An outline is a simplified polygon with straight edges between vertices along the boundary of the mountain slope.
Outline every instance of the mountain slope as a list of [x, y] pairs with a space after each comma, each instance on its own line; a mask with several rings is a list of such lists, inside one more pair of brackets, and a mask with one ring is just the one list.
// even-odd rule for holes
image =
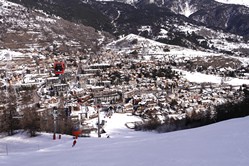
[[42, 10], [51, 15], [55, 15], [60, 17], [66, 20], [77, 23], [81, 23], [87, 26], [90, 26], [95, 28], [96, 29], [107, 31], [112, 31], [112, 26], [109, 19], [106, 17], [100, 12], [92, 7], [87, 3], [84, 2], [80, 0], [53, 0], [49, 1], [45, 0], [40, 0], [36, 1], [30, 0], [10, 0], [10, 1], [21, 4], [30, 9], [36, 8], [34, 9]]
[[[245, 6], [229, 4], [225, 4], [212, 0], [180, 0], [182, 1], [176, 0], [156, 0], [152, 2], [158, 5], [158, 6], [168, 8], [176, 13], [182, 14], [198, 22], [203, 23], [207, 26], [213, 28], [217, 28], [225, 30], [228, 32], [237, 34], [242, 35], [249, 35], [248, 26], [249, 28], [249, 16], [248, 11], [249, 13], [249, 8]], [[150, 1], [144, 0], [140, 0], [139, 4], [143, 3], [144, 4], [150, 3]], [[240, 1], [235, 4], [247, 4], [241, 1]], [[233, 1], [229, 1], [228, 3], [233, 3]], [[224, 0], [221, 1], [224, 2]]]
[[106, 40], [111, 36], [106, 33], [99, 34], [94, 28], [88, 27], [81, 24], [76, 24], [63, 19], [59, 17], [53, 15], [49, 15], [40, 10], [35, 10], [29, 9], [23, 6], [15, 4], [5, 0], [0, 0], [0, 30], [0, 47], [3, 48], [19, 49], [17, 48], [36, 49], [44, 48], [46, 47], [55, 44], [61, 47], [61, 49], [68, 50], [69, 46], [72, 51], [73, 49], [80, 50], [86, 50], [91, 48], [95, 51], [100, 43], [99, 39], [102, 39], [104, 34]]
[[190, 18], [199, 22], [201, 22], [208, 26], [213, 27], [214, 27], [226, 30], [226, 31], [241, 35], [249, 35], [249, 21], [248, 23], [249, 17], [249, 8], [243, 6], [235, 5], [222, 5], [215, 8], [207, 9], [203, 9], [198, 11], [190, 16]]
[[[219, 1], [211, 0], [154, 0], [141, 0], [139, 1], [117, 1], [125, 3], [131, 4], [137, 8], [143, 8], [148, 5], [154, 4], [158, 9], [156, 10], [162, 10], [159, 8], [165, 8], [169, 9], [175, 13], [183, 15], [197, 22], [202, 23], [211, 28], [216, 28], [222, 29], [228, 32], [245, 36], [249, 35], [248, 26], [249, 28], [249, 22], [246, 20], [249, 20], [249, 16], [248, 14], [249, 8], [245, 6], [239, 5], [219, 3], [222, 2], [227, 2], [224, 0]], [[249, 4], [243, 1], [239, 1], [235, 3], [235, 1], [229, 1], [226, 3], [245, 4]], [[164, 16], [161, 12], [160, 17], [155, 17], [158, 19]], [[108, 2], [109, 4], [116, 2]], [[150, 14], [153, 15], [153, 13]]]
[[161, 7], [169, 8], [171, 10], [176, 13], [184, 15], [188, 17], [192, 14], [201, 9], [203, 9], [208, 8], [213, 7], [211, 8], [219, 6], [220, 3], [217, 2], [213, 0], [155, 0], [151, 1], [145, 0], [141, 0], [137, 3], [140, 4], [146, 4], [153, 3]]
[[[112, 134], [110, 139], [104, 139], [93, 138], [89, 139], [83, 138], [79, 138], [75, 147], [71, 148], [73, 139], [67, 136], [62, 136], [61, 140], [52, 141], [52, 135], [43, 134], [36, 138], [27, 138], [19, 135], [11, 137], [7, 137], [0, 140], [0, 143], [9, 145], [12, 149], [8, 156], [1, 156], [0, 164], [6, 166], [16, 166], [21, 163], [26, 166], [58, 165], [62, 166], [75, 165], [86, 165], [91, 166], [100, 165], [104, 166], [117, 165], [121, 166], [132, 165], [142, 166], [147, 165], [153, 165], [162, 166], [166, 165], [175, 166], [187, 166], [185, 165], [197, 166], [201, 165], [206, 166], [218, 166], [222, 165], [231, 166], [238, 165], [243, 166], [247, 166], [249, 163], [248, 147], [249, 149], [248, 137], [248, 133], [244, 126], [248, 126], [249, 121], [248, 117], [226, 121], [212, 125], [194, 129], [164, 134], [159, 134], [143, 132], [137, 132], [127, 129], [122, 122], [131, 116], [116, 114], [107, 122], [109, 130]], [[20, 143], [25, 144], [24, 148], [16, 149]], [[36, 150], [38, 146], [39, 144], [39, 150]]]
[[[247, 8], [243, 6], [229, 5], [224, 5], [212, 0], [204, 1], [190, 0], [180, 1], [169, 1], [165, 0], [164, 6], [160, 7], [155, 4], [148, 4], [144, 1], [140, 1], [136, 5], [132, 5], [116, 2], [103, 2], [89, 1], [87, 2], [75, 0], [69, 2], [56, 0], [50, 1], [41, 0], [37, 1], [23, 0], [11, 0], [27, 6], [29, 10], [34, 8], [35, 10], [42, 9], [47, 13], [54, 15], [58, 15], [70, 22], [87, 24], [87, 22], [103, 33], [105, 29], [116, 36], [128, 35], [132, 33], [164, 43], [182, 46], [193, 49], [204, 50], [234, 54], [243, 54], [247, 52], [240, 49], [241, 48], [247, 49], [246, 43], [248, 39], [245, 36], [249, 33], [248, 28], [247, 14], [248, 12]], [[170, 7], [170, 3], [172, 7], [178, 7], [185, 4], [188, 4], [190, 8], [194, 7], [197, 11], [188, 17], [174, 13]], [[245, 35], [244, 38], [241, 36], [228, 33], [224, 33], [223, 30], [226, 32], [230, 31], [241, 35]], [[98, 39], [96, 32], [89, 32], [88, 35], [96, 36]], [[225, 45], [236, 45], [236, 48], [230, 48]], [[102, 22], [98, 22], [98, 17], [100, 14]], [[86, 36], [82, 36], [81, 40], [89, 38]], [[86, 13], [86, 15], [78, 13], [78, 12], [82, 11]], [[74, 33], [73, 31], [67, 30], [66, 33]], [[76, 35], [75, 38], [79, 38], [80, 35]], [[53, 28], [55, 32], [58, 28]], [[80, 45], [85, 45], [83, 41]], [[88, 14], [93, 15], [88, 17], [87, 18]], [[90, 18], [96, 16], [96, 18], [92, 19]], [[92, 43], [92, 46], [97, 45]], [[95, 24], [97, 22], [100, 24]]]

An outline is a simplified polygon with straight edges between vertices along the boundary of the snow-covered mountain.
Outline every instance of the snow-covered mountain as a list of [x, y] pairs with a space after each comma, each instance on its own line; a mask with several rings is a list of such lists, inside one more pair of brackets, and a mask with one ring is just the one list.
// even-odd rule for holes
[[133, 5], [138, 4], [144, 3], [151, 4], [156, 4], [159, 6], [169, 7], [171, 10], [177, 13], [182, 14], [188, 17], [189, 16], [194, 13], [200, 9], [199, 7], [201, 6], [205, 6], [205, 4], [212, 4], [212, 8], [214, 4], [217, 5], [219, 4], [215, 2], [230, 4], [234, 4], [243, 5], [249, 7], [249, 1], [247, 0], [209, 0], [201, 1], [203, 0], [198, 1], [194, 0], [96, 0], [101, 2], [104, 1], [108, 1], [113, 2], [115, 1]]
[[75, 24], [60, 17], [54, 15], [50, 15], [45, 12], [41, 10], [36, 10], [29, 9], [22, 5], [17, 4], [6, 0], [0, 0], [0, 48], [20, 49], [42, 49], [55, 44], [59, 46], [64, 49], [68, 47], [81, 48], [81, 50], [83, 45], [86, 49], [90, 48], [94, 49], [94, 43], [99, 43], [99, 39], [103, 38], [104, 33], [100, 35], [94, 28], [88, 27], [81, 24]]
[[217, 2], [229, 4], [234, 4], [243, 5], [249, 7], [249, 1], [247, 0], [216, 0]]
[[[77, 0], [65, 1], [53, 0], [53, 4], [49, 1], [41, 0], [42, 3], [35, 2], [27, 0], [28, 1], [9, 0], [13, 2], [20, 3], [29, 8], [34, 8], [45, 11], [51, 14], [57, 15], [70, 21], [79, 22], [97, 29], [107, 31], [111, 33], [119, 34], [129, 30], [133, 30], [133, 26], [139, 24], [153, 24], [157, 27], [162, 24], [164, 25], [167, 19], [172, 21], [166, 23], [171, 24], [176, 21], [181, 22], [196, 22], [193, 24], [204, 24], [211, 28], [222, 29], [228, 32], [245, 36], [249, 34], [248, 29], [248, 7], [229, 4], [225, 4], [212, 0], [155, 0], [151, 1], [147, 0], [133, 1], [101, 1], [89, 0], [85, 1]], [[190, 18], [183, 18], [183, 15]], [[61, 9], [57, 7], [61, 5]], [[128, 33], [135, 33], [134, 31]], [[171, 13], [175, 13], [175, 16]], [[130, 27], [126, 27], [127, 24]]]
[[[132, 2], [132, 6], [136, 6], [138, 8], [143, 8], [146, 6], [152, 5], [156, 6], [162, 10], [162, 8], [166, 8], [177, 14], [180, 14], [190, 18], [190, 20], [194, 20], [200, 23], [204, 23], [205, 25], [209, 27], [222, 29], [229, 32], [238, 34], [243, 35], [247, 35], [248, 33], [248, 7], [244, 6], [237, 5], [231, 4], [224, 4], [214, 0], [159, 0], [155, 0], [151, 1], [147, 0], [141, 0], [133, 3]], [[130, 1], [117, 1], [122, 3], [130, 4]], [[162, 17], [163, 17], [163, 14], [158, 14]], [[245, 1], [237, 1], [239, 3]], [[109, 3], [114, 3], [113, 1]], [[245, 3], [240, 3], [242, 4], [247, 4]]]
[[[219, 7], [220, 3], [211, 0], [207, 1], [188, 0], [184, 1], [172, 1], [164, 0], [164, 6], [160, 7], [155, 5], [145, 4], [145, 1], [139, 1], [136, 6], [117, 2], [102, 2], [90, 1], [84, 2], [76, 0], [62, 2], [55, 0], [51, 3], [48, 1], [43, 1], [43, 5], [33, 1], [26, 1], [10, 0], [14, 2], [19, 3], [28, 8], [26, 10], [37, 9], [34, 11], [43, 11], [51, 15], [48, 15], [50, 19], [62, 18], [58, 21], [53, 22], [57, 24], [64, 21], [80, 23], [80, 26], [84, 26], [81, 24], [91, 25], [96, 29], [103, 31], [101, 32], [107, 31], [117, 36], [132, 34], [136, 34], [148, 38], [167, 44], [177, 45], [200, 50], [209, 50], [220, 52], [242, 54], [248, 54], [240, 48], [247, 49], [247, 38], [244, 36], [236, 35], [224, 32], [231, 31], [235, 33], [237, 32], [242, 35], [247, 33], [247, 26], [246, 15], [248, 11], [246, 7], [224, 5], [226, 6]], [[93, 32], [86, 33], [82, 32], [87, 36], [76, 36], [75, 38], [82, 41], [88, 38], [93, 38], [100, 35]], [[64, 33], [72, 33], [65, 36], [74, 35], [76, 31], [61, 30]], [[190, 17], [188, 18], [178, 14], [184, 12]], [[32, 17], [27, 17], [27, 22], [32, 22]], [[95, 16], [101, 16], [101, 21], [96, 17], [93, 16], [93, 12]], [[49, 31], [58, 31], [58, 29], [54, 28]], [[54, 36], [58, 37], [61, 35], [48, 35], [49, 37]], [[8, 25], [2, 24], [1, 26], [8, 27]], [[57, 2], [62, 7], [58, 8]], [[81, 44], [78, 42], [79, 45], [86, 45], [81, 42]], [[85, 13], [79, 14], [82, 10]], [[55, 27], [64, 27], [59, 25]], [[7, 29], [3, 27], [2, 31]], [[215, 15], [219, 12], [219, 16]], [[60, 17], [52, 17], [55, 15]], [[244, 12], [245, 17], [242, 16]], [[234, 12], [228, 12], [234, 10]]]

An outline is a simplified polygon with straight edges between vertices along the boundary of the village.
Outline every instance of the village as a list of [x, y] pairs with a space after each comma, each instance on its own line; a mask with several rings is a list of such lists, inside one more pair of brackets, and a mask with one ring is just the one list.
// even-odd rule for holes
[[[55, 114], [55, 110], [60, 109], [64, 110], [67, 116], [73, 120], [77, 130], [82, 130], [91, 129], [96, 131], [96, 126], [85, 123], [89, 119], [96, 118], [101, 111], [106, 116], [111, 116], [113, 112], [120, 113], [129, 113], [132, 115], [141, 117], [145, 122], [155, 118], [161, 123], [165, 123], [184, 119], [201, 120], [207, 117], [211, 119], [216, 117], [215, 106], [220, 104], [232, 101], [239, 101], [243, 99], [245, 90], [247, 90], [247, 85], [234, 86], [224, 83], [223, 80], [218, 84], [208, 83], [199, 83], [189, 82], [180, 71], [173, 69], [178, 64], [186, 69], [190, 62], [187, 59], [185, 66], [183, 63], [184, 59], [164, 58], [144, 58], [141, 53], [131, 53], [127, 55], [121, 55], [109, 49], [102, 51], [101, 54], [84, 54], [80, 52], [75, 52], [74, 55], [57, 51], [53, 47], [39, 52], [27, 53], [23, 53], [17, 56], [12, 56], [11, 53], [6, 53], [4, 60], [0, 61], [1, 89], [4, 89], [10, 85], [14, 86], [17, 91], [25, 88], [34, 86], [36, 90], [34, 97], [34, 103], [39, 106], [38, 112], [42, 115], [44, 110], [49, 110], [54, 117], [60, 116]], [[200, 70], [200, 66], [191, 64], [191, 70]], [[57, 70], [55, 64], [63, 65]], [[210, 66], [207, 70], [214, 71]], [[102, 127], [106, 121], [102, 120]], [[222, 73], [226, 72], [223, 68]], [[24, 113], [19, 112], [21, 116]], [[226, 71], [230, 72], [230, 68]]]

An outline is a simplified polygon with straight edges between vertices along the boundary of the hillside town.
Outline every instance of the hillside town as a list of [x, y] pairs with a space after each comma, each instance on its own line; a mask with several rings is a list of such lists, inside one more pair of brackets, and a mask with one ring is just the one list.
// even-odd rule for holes
[[[17, 97], [22, 90], [33, 87], [36, 91], [32, 95], [32, 104], [36, 106], [36, 110], [40, 115], [49, 110], [50, 116], [56, 119], [60, 115], [56, 110], [61, 110], [69, 118], [73, 121], [74, 128], [88, 133], [92, 131], [96, 131], [96, 126], [85, 122], [94, 118], [98, 117], [99, 112], [104, 113], [106, 117], [111, 117], [112, 113], [128, 113], [142, 118], [144, 122], [154, 120], [160, 123], [172, 123], [184, 120], [202, 120], [206, 118], [215, 119], [216, 114], [215, 110], [215, 106], [228, 102], [243, 100], [245, 92], [248, 92], [247, 85], [230, 85], [225, 83], [227, 77], [224, 77], [219, 84], [207, 83], [195, 83], [187, 80], [181, 70], [176, 70], [174, 66], [178, 65], [178, 69], [182, 66], [186, 66], [190, 63], [189, 59], [184, 60], [184, 58], [178, 59], [169, 56], [166, 58], [157, 58], [153, 56], [146, 57], [143, 51], [131, 50], [129, 54], [121, 54], [109, 49], [104, 50], [97, 54], [86, 54], [78, 51], [73, 54], [58, 51], [57, 46], [52, 46], [47, 49], [30, 53], [26, 52], [18, 53], [10, 51], [2, 54], [0, 63], [1, 87], [2, 92], [10, 86], [14, 87]], [[209, 67], [206, 69], [214, 72], [218, 75], [232, 70], [230, 68], [219, 70]], [[191, 64], [191, 71], [200, 70], [201, 66]], [[21, 118], [23, 114], [17, 103], [17, 116]], [[103, 128], [105, 122], [103, 119], [101, 123]], [[249, 71], [246, 67], [244, 72]], [[240, 74], [236, 77], [242, 78]], [[185, 60], [185, 65], [181, 65]], [[247, 76], [243, 74], [243, 79]], [[127, 127], [134, 128], [134, 126], [128, 126]]]

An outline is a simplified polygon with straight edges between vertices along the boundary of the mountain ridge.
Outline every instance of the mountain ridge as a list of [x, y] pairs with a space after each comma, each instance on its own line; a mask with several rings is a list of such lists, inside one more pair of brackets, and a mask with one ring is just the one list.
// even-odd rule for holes
[[[179, 45], [188, 48], [199, 50], [205, 50], [238, 55], [245, 54], [247, 55], [246, 51], [241, 51], [240, 47], [245, 47], [243, 43], [247, 43], [249, 38], [247, 36], [247, 27], [249, 24], [247, 20], [247, 8], [243, 6], [222, 4], [224, 6], [219, 6], [220, 3], [210, 0], [205, 3], [199, 5], [203, 8], [213, 3], [214, 5], [209, 14], [209, 10], [201, 10], [187, 17], [181, 14], [177, 14], [170, 9], [165, 7], [159, 7], [155, 4], [140, 4], [136, 6], [117, 2], [112, 2], [82, 1], [74, 0], [69, 3], [64, 3], [65, 1], [54, 0], [50, 1], [40, 0], [36, 2], [29, 0], [9, 0], [17, 2], [27, 7], [27, 10], [38, 10], [53, 16], [53, 15], [66, 20], [76, 25], [80, 23], [81, 27], [85, 22], [94, 21], [91, 23], [85, 25], [94, 25], [92, 30], [95, 32], [88, 33], [88, 35], [93, 34], [92, 36], [99, 36], [99, 33], [103, 33], [107, 34], [106, 31], [114, 35], [118, 38], [123, 35], [127, 35], [132, 33], [138, 35], [157, 41], [167, 44]], [[218, 15], [216, 14], [212, 15], [213, 11], [218, 8], [222, 8], [220, 15], [224, 15], [224, 11], [227, 11], [225, 13], [232, 13], [233, 8], [239, 10], [234, 13], [233, 17], [226, 17], [226, 14], [219, 24], [215, 21], [207, 21]], [[77, 15], [77, 11], [84, 10], [82, 9], [88, 8], [85, 12], [91, 11], [94, 17], [94, 12], [98, 13], [96, 17], [101, 14], [102, 22], [98, 22], [99, 18], [94, 18], [94, 20], [83, 15]], [[241, 25], [239, 17], [238, 13], [244, 14], [242, 27]], [[237, 46], [231, 49], [225, 46], [227, 42], [229, 46], [229, 42]], [[98, 41], [97, 39], [90, 47], [95, 46]], [[236, 20], [238, 26], [232, 26]], [[196, 0], [187, 1], [195, 4]], [[69, 28], [66, 33], [73, 33]], [[71, 5], [73, 1], [78, 5]], [[230, 22], [228, 21], [233, 18], [234, 21]], [[227, 24], [226, 29], [222, 25]], [[236, 34], [237, 30], [239, 30], [239, 34]], [[231, 12], [227, 12], [229, 8]], [[234, 34], [228, 32], [232, 31]], [[202, 19], [203, 16], [206, 19]], [[88, 38], [87, 36], [82, 38]], [[81, 45], [85, 45], [83, 42]], [[89, 46], [85, 46], [85, 49]]]
[[[104, 1], [86, 0], [88, 1], [73, 0], [69, 2], [56, 0], [51, 1], [39, 0], [38, 2], [34, 2], [31, 0], [10, 0], [10, 1], [22, 4], [29, 8], [37, 8], [51, 14], [57, 15], [67, 20], [85, 24], [83, 25], [91, 26], [97, 29], [106, 31], [110, 33], [119, 32], [115, 34], [123, 33], [122, 26], [118, 30], [116, 24], [122, 20], [124, 24], [128, 22], [130, 25], [135, 24], [139, 24], [135, 21], [146, 23], [146, 22], [163, 24], [163, 21], [175, 13], [174, 19], [177, 19], [181, 21], [190, 22], [196, 24], [203, 24], [214, 29], [218, 28], [228, 32], [244, 36], [249, 36], [249, 29], [248, 31], [249, 23], [249, 8], [241, 5], [226, 4], [211, 0], [203, 0], [199, 1], [195, 0], [184, 0], [180, 1], [178, 0], [150, 1], [146, 0], [134, 1], [129, 1], [129, 3], [123, 3], [127, 1]], [[183, 18], [181, 15], [189, 16], [189, 19]], [[136, 19], [133, 23], [127, 21], [131, 20]], [[145, 11], [149, 9], [149, 16]], [[146, 15], [143, 17], [138, 15], [142, 14]], [[118, 10], [123, 11], [118, 14]], [[117, 15], [122, 16], [117, 19]], [[169, 14], [171, 10], [172, 14]]]

